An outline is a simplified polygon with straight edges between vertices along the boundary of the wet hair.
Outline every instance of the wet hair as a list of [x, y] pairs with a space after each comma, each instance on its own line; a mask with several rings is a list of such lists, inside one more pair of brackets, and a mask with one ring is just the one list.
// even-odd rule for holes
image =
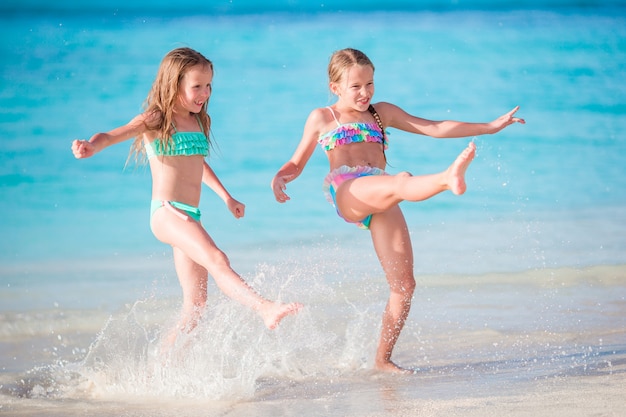
[[328, 72], [329, 82], [334, 83], [338, 83], [342, 78], [347, 69], [355, 65], [370, 66], [374, 70], [374, 66], [370, 59], [362, 52], [358, 50], [350, 48], [339, 50], [333, 53], [330, 59], [328, 67]]
[[[213, 71], [213, 63], [200, 53], [188, 47], [174, 49], [166, 54], [160, 64], [157, 74], [150, 91], [143, 105], [145, 112], [149, 115], [146, 128], [157, 132], [157, 137], [171, 145], [172, 138], [173, 116], [173, 110], [178, 98], [181, 81], [186, 73], [193, 67], [201, 65]], [[208, 101], [203, 104], [202, 109], [198, 115], [201, 126], [209, 141], [209, 136], [211, 120], [207, 112]], [[145, 154], [140, 138], [136, 138], [131, 149], [131, 154]]]

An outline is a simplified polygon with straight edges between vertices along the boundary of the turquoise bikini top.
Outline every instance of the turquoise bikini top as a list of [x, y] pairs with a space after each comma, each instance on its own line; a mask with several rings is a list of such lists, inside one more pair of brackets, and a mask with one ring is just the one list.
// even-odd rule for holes
[[370, 142], [383, 144], [385, 150], [389, 147], [379, 126], [375, 123], [369, 123], [357, 122], [341, 124], [337, 119], [332, 109], [328, 107], [332, 114], [338, 126], [329, 132], [319, 136], [318, 142], [325, 151], [329, 151], [339, 146], [351, 143]]
[[172, 136], [172, 142], [168, 142], [161, 139], [156, 139], [145, 146], [146, 154], [149, 159], [158, 156], [188, 156], [199, 155], [208, 156], [209, 144], [208, 139], [204, 132], [178, 132], [174, 126], [175, 133]]

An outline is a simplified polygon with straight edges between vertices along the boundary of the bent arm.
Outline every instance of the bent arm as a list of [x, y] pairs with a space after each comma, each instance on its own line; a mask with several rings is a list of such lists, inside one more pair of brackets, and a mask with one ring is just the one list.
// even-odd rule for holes
[[72, 144], [72, 151], [77, 159], [90, 157], [108, 147], [140, 135], [146, 131], [145, 115], [142, 114], [137, 116], [125, 125], [114, 129], [108, 132], [95, 133], [89, 140], [74, 140]]
[[315, 150], [319, 133], [318, 127], [323, 120], [318, 110], [312, 112], [309, 116], [306, 122], [302, 138], [292, 157], [282, 166], [273, 178], [271, 184], [272, 189], [278, 202], [285, 202], [291, 198], [285, 193], [286, 188], [286, 184], [297, 178], [301, 173]]
[[223, 200], [225, 201], [232, 197], [223, 185], [213, 170], [205, 160], [203, 163], [203, 169], [202, 182], [205, 184]]
[[508, 126], [514, 123], [519, 123], [524, 124], [526, 120], [513, 116], [519, 109], [519, 105], [507, 113], [490, 122], [484, 123], [475, 123], [450, 120], [436, 121], [429, 120], [417, 117], [409, 114], [400, 108], [389, 103], [379, 103], [383, 117], [390, 127], [394, 127], [408, 132], [420, 134], [437, 138], [456, 138], [496, 133]]
[[203, 169], [202, 182], [205, 184], [223, 200], [233, 215], [237, 218], [243, 217], [245, 212], [245, 205], [233, 198], [221, 182], [213, 170], [206, 161], [203, 161]]

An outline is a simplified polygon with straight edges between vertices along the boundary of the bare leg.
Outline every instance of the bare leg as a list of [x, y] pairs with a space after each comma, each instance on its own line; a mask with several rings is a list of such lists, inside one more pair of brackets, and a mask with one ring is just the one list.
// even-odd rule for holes
[[207, 298], [207, 284], [208, 274], [205, 268], [195, 263], [180, 250], [173, 247], [173, 253], [176, 271], [183, 293], [183, 303], [181, 315], [176, 325], [165, 338], [165, 344], [168, 349], [173, 345], [179, 332], [190, 332], [195, 328], [205, 307]]
[[391, 372], [406, 372], [391, 360], [392, 353], [410, 310], [415, 284], [413, 272], [413, 255], [411, 242], [406, 223], [400, 208], [396, 205], [385, 212], [374, 215], [370, 228], [375, 249], [386, 276], [390, 290], [390, 296], [383, 315], [381, 333], [375, 360], [375, 367], [380, 370]]
[[303, 305], [296, 303], [276, 303], [265, 299], [253, 290], [231, 267], [227, 256], [217, 247], [212, 239], [204, 229], [201, 224], [190, 219], [183, 220], [168, 210], [161, 209], [154, 213], [151, 223], [153, 233], [160, 240], [174, 247], [176, 266], [184, 293], [183, 316], [188, 315], [184, 325], [189, 327], [190, 320], [197, 319], [197, 313], [193, 311], [206, 304], [206, 273], [210, 274], [222, 292], [232, 299], [256, 311], [269, 329], [275, 328], [285, 316], [296, 313]]
[[337, 206], [344, 218], [351, 221], [358, 221], [370, 214], [383, 212], [403, 201], [421, 201], [447, 190], [451, 191], [455, 194], [462, 194], [466, 191], [465, 173], [475, 154], [475, 143], [470, 143], [467, 147], [445, 171], [437, 174], [414, 176], [406, 172], [391, 176], [366, 176], [347, 181], [340, 186], [337, 190], [336, 198]]
[[174, 261], [177, 274], [183, 293], [183, 301], [182, 314], [179, 326], [181, 330], [189, 331], [196, 327], [199, 318], [206, 305], [207, 293], [207, 284], [208, 274], [206, 269], [194, 262], [188, 257], [179, 248], [173, 248]]

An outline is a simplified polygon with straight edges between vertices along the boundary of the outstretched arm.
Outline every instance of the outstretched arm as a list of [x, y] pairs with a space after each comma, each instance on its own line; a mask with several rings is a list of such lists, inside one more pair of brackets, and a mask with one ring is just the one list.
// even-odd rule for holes
[[290, 160], [283, 165], [273, 178], [271, 183], [271, 187], [278, 202], [283, 203], [289, 200], [289, 196], [285, 192], [286, 188], [286, 184], [292, 181], [300, 175], [315, 149], [317, 138], [319, 135], [319, 126], [323, 124], [323, 118], [319, 109], [315, 109], [309, 116], [306, 122], [302, 138]]
[[236, 218], [240, 218], [244, 216], [245, 212], [245, 205], [233, 198], [223, 185], [215, 173], [205, 160], [203, 166], [203, 174], [202, 181], [218, 195], [224, 202], [227, 206], [229, 210], [234, 216]]
[[145, 114], [141, 114], [132, 119], [129, 123], [125, 125], [104, 133], [96, 133], [88, 140], [74, 140], [72, 143], [72, 151], [75, 157], [79, 159], [90, 157], [107, 147], [124, 141], [133, 137], [137, 137], [146, 131]]
[[472, 123], [449, 120], [439, 121], [434, 121], [420, 118], [413, 116], [396, 106], [389, 103], [379, 103], [381, 116], [388, 126], [394, 127], [406, 131], [438, 138], [456, 138], [496, 133], [508, 126], [514, 123], [519, 123], [524, 124], [526, 120], [514, 116], [519, 109], [519, 105], [507, 113], [488, 123]]

